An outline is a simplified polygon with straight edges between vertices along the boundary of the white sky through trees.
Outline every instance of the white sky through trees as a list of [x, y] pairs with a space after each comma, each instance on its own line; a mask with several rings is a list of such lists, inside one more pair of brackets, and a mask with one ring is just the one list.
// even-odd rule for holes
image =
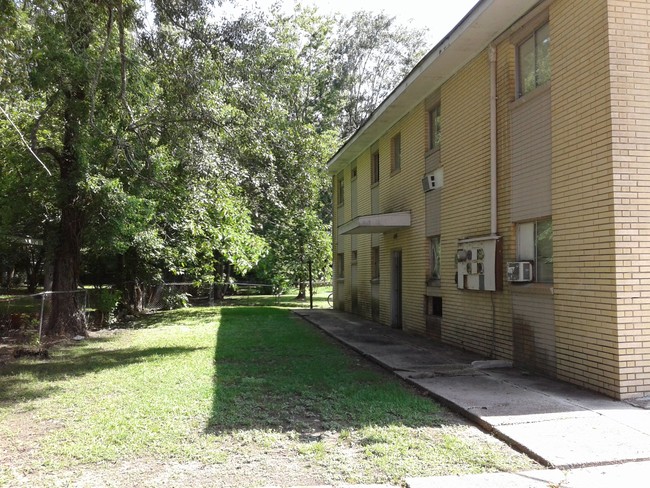
[[[350, 14], [361, 9], [378, 13], [382, 11], [391, 16], [395, 16], [401, 24], [410, 25], [417, 28], [428, 28], [429, 49], [431, 48], [456, 26], [456, 25], [479, 0], [340, 0], [303, 0], [298, 3], [307, 6], [316, 6], [318, 10], [325, 14], [339, 12], [343, 14]], [[256, 4], [260, 7], [265, 9], [276, 3], [281, 3], [287, 11], [292, 11], [297, 1], [293, 0], [237, 0], [241, 6], [252, 6]]]

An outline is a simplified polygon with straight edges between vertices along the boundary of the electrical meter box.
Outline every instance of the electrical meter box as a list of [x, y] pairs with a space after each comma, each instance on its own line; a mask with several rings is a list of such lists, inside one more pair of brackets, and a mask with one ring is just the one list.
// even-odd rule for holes
[[457, 285], [459, 289], [491, 291], [496, 291], [502, 288], [502, 283], [501, 273], [496, 273], [500, 268], [499, 264], [501, 259], [500, 236], [489, 236], [487, 237], [459, 240], [455, 258], [457, 265]]

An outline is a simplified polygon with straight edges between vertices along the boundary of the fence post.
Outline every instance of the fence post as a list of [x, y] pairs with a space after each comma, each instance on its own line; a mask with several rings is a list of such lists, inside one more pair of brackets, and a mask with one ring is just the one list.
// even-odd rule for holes
[[43, 319], [44, 315], [44, 306], [47, 292], [43, 292], [41, 295], [41, 310], [40, 314], [39, 333], [39, 341], [41, 340], [42, 336]]
[[312, 267], [312, 263], [311, 259], [308, 263], [309, 277], [309, 283], [310, 303], [310, 309], [313, 309], [313, 286]]

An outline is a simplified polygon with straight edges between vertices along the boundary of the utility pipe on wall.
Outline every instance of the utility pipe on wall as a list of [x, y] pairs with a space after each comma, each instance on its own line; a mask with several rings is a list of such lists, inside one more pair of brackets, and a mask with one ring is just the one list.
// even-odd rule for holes
[[489, 50], [490, 74], [490, 148], [491, 152], [490, 157], [490, 216], [491, 220], [490, 225], [490, 231], [493, 236], [497, 236], [497, 69], [496, 65], [497, 57], [495, 45], [490, 45]]

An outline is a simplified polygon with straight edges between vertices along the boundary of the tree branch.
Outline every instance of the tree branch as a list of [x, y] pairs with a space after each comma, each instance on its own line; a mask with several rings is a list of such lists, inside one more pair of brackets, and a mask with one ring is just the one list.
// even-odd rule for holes
[[123, 10], [123, 2], [121, 0], [117, 3], [118, 13], [119, 41], [120, 61], [121, 82], [120, 97], [124, 108], [128, 114], [132, 124], [134, 122], [134, 117], [126, 96], [127, 86], [127, 78], [126, 63], [127, 61], [125, 43], [125, 30]]
[[31, 147], [27, 142], [22, 134], [9, 115], [1, 105], [0, 110], [5, 116], [19, 136], [22, 141], [26, 147], [35, 158], [43, 167], [50, 177], [52, 174], [45, 164], [41, 160]]
[[36, 147], [33, 149], [36, 153], [43, 154], [48, 154], [58, 163], [60, 162], [61, 158], [61, 157], [60, 153], [53, 148], [49, 146], [42, 146], [40, 147]]
[[89, 118], [90, 124], [94, 126], [95, 100], [95, 95], [104, 61], [106, 57], [112, 32], [113, 22], [113, 8], [108, 5], [108, 16], [106, 32], [106, 37], [101, 55], [98, 61], [98, 65], [90, 88], [90, 96], [91, 100], [90, 109], [90, 116]]
[[37, 133], [41, 123], [44, 118], [55, 102], [58, 98], [59, 93], [57, 90], [47, 102], [45, 107], [43, 111], [39, 115], [35, 122], [33, 127], [32, 127], [30, 140], [31, 144], [31, 149], [36, 151], [37, 145]]

